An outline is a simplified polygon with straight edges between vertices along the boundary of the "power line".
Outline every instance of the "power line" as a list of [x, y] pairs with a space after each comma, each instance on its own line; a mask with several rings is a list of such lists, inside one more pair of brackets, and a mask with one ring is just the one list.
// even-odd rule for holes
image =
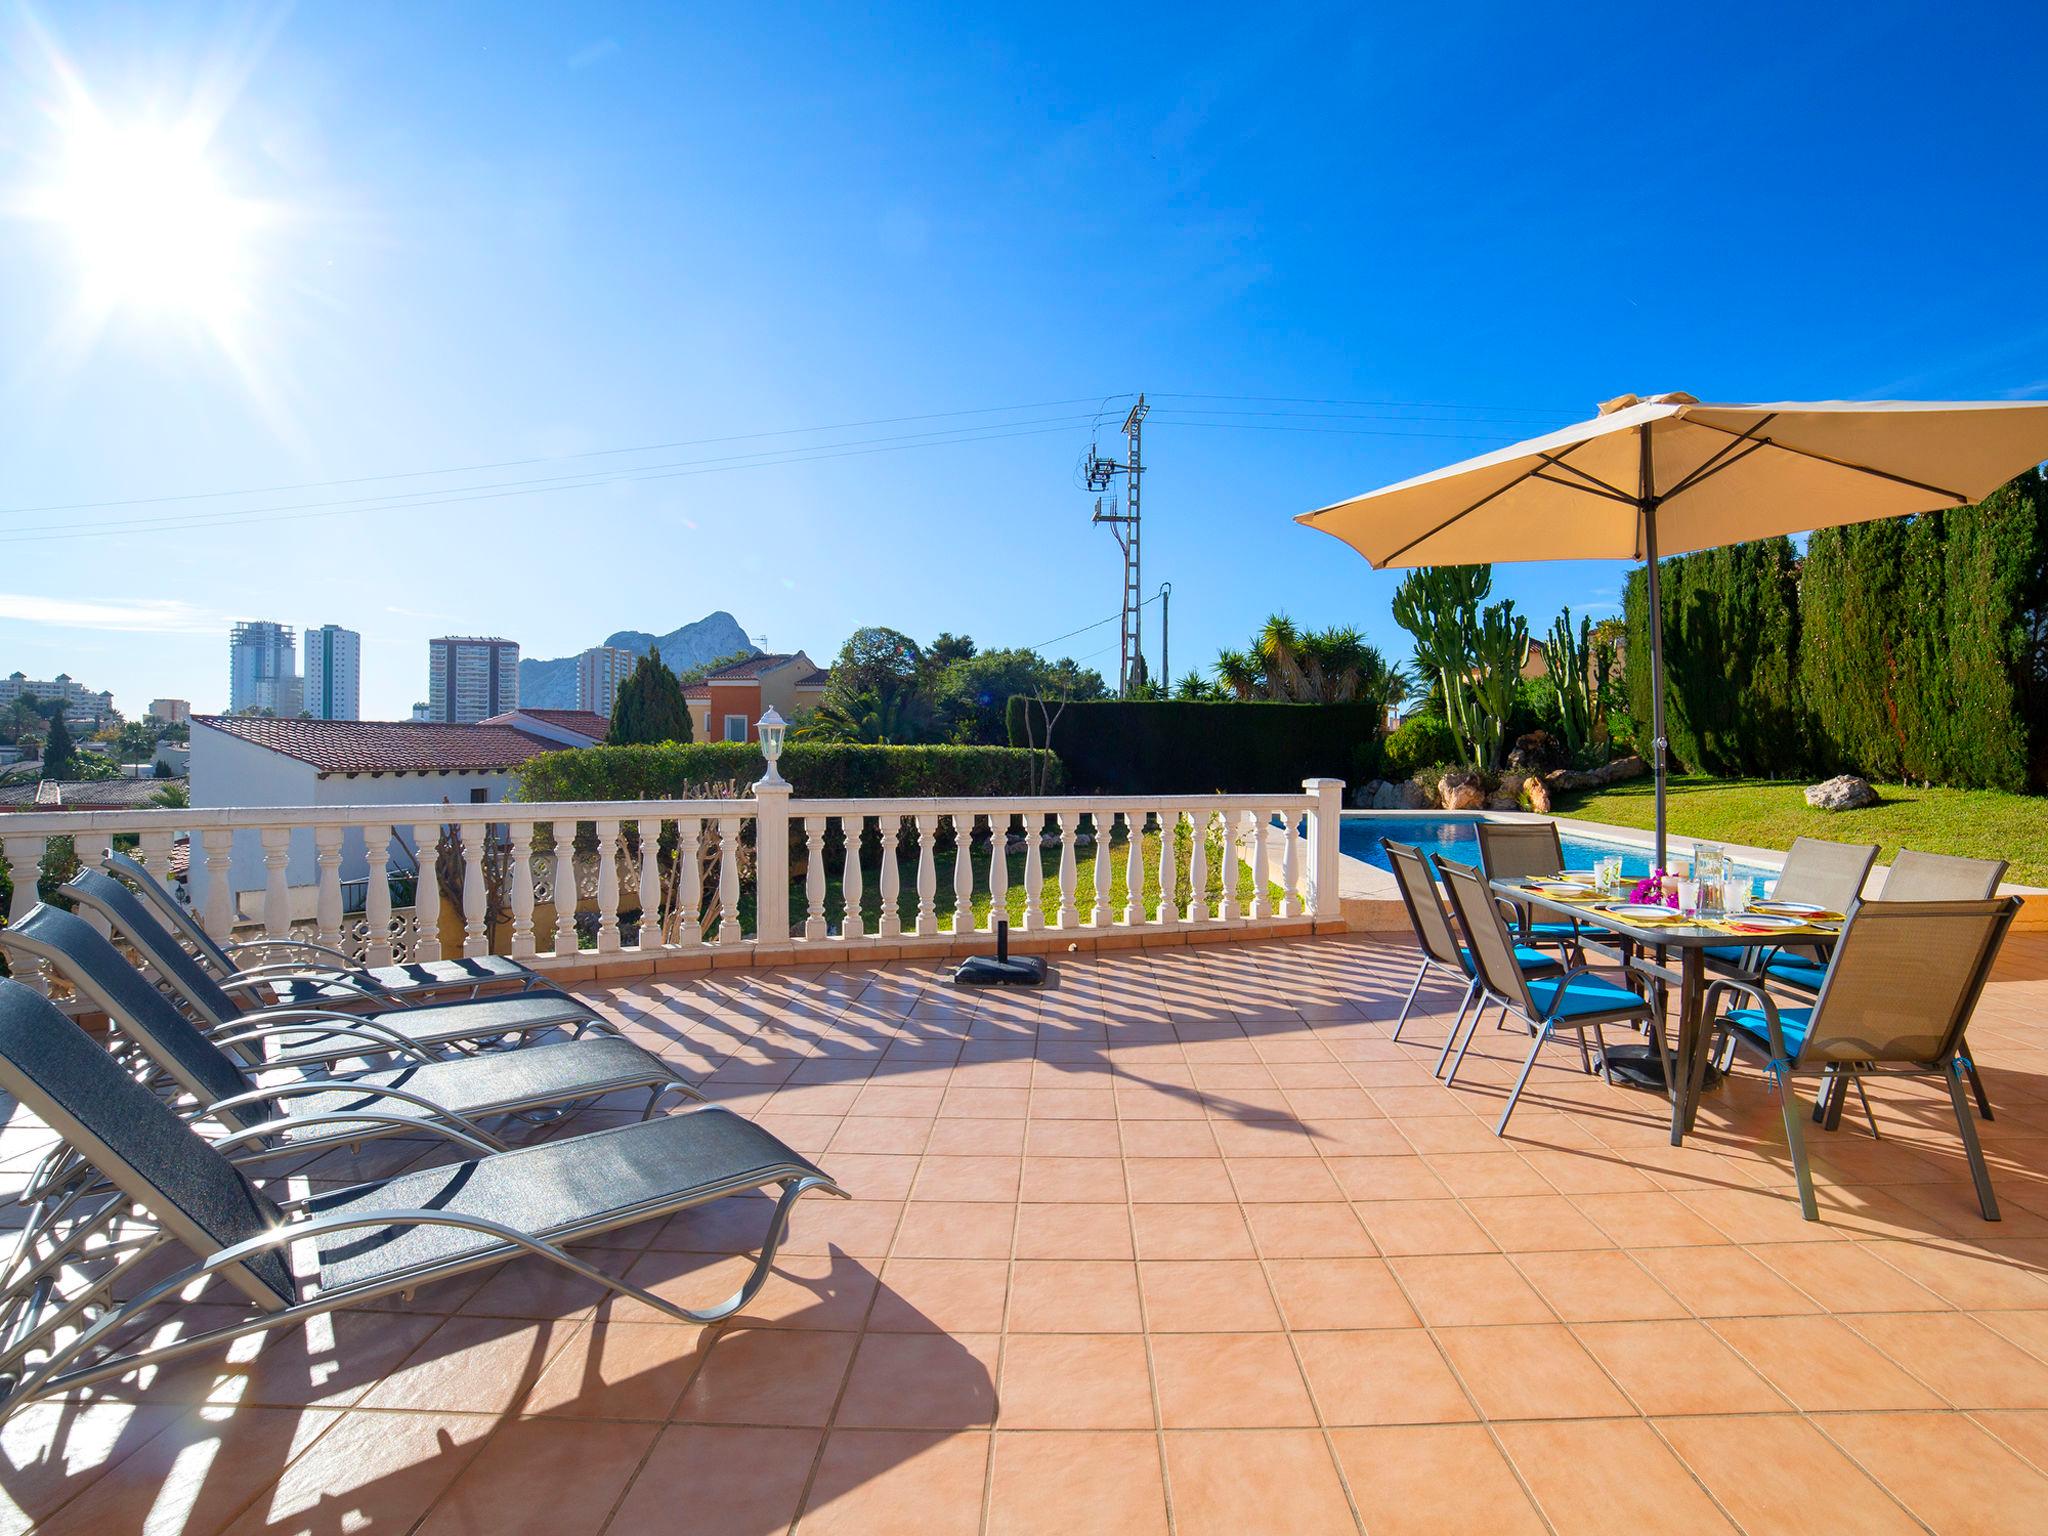
[[1496, 432], [1420, 432], [1385, 429], [1289, 426], [1272, 423], [1230, 422], [1190, 420], [1167, 413], [1159, 418], [1167, 424], [1184, 428], [1309, 433], [1330, 435], [1370, 436], [1457, 441], [1483, 441], [1498, 442], [1503, 434]]
[[[1024, 648], [1035, 652], [1111, 623], [1117, 622], [1123, 616], [1121, 610], [1104, 618], [1048, 640], [1036, 643]], [[1139, 605], [1141, 607], [1159, 600], [1160, 594], [1155, 592], [1152, 597], [1144, 598]]]
[[1526, 404], [1507, 405], [1464, 402], [1373, 399], [1346, 399], [1224, 394], [1219, 393], [1153, 392], [1156, 399], [1216, 400], [1250, 403], [1323, 405], [1366, 407], [1427, 408], [1478, 411], [1530, 411], [1569, 414], [1569, 408]]
[[0, 516], [45, 512], [111, 509], [253, 495], [271, 495], [297, 491], [457, 474], [479, 473], [491, 470], [705, 446], [783, 436], [799, 436], [888, 425], [1097, 403], [1094, 396], [1003, 406], [897, 416], [790, 429], [776, 429], [628, 447], [598, 449], [576, 453], [334, 479], [280, 484], [253, 488], [173, 494], [113, 500], [0, 508]]

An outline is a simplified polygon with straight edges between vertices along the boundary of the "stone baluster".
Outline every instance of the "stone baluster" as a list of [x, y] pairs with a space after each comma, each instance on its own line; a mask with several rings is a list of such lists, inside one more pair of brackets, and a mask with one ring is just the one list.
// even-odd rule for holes
[[1111, 837], [1114, 821], [1114, 812], [1097, 805], [1091, 812], [1094, 859], [1093, 872], [1094, 892], [1089, 920], [1090, 926], [1103, 927], [1114, 926], [1115, 918], [1110, 905], [1110, 890], [1113, 871]]
[[372, 967], [391, 965], [397, 957], [392, 940], [392, 914], [389, 869], [389, 846], [391, 831], [390, 825], [372, 824], [363, 828], [366, 863], [366, 890], [364, 918], [366, 933], [364, 962]]
[[955, 908], [952, 932], [957, 935], [969, 933], [976, 928], [972, 904], [973, 878], [971, 855], [976, 816], [972, 811], [956, 812], [951, 816], [955, 843], [955, 857], [953, 873], [953, 889]]
[[990, 833], [989, 850], [989, 904], [991, 933], [997, 921], [1008, 921], [1009, 873], [1007, 863], [1007, 846], [1011, 816], [1005, 811], [990, 814], [988, 820]]
[[416, 962], [431, 962], [442, 958], [440, 919], [441, 898], [436, 851], [441, 831], [439, 823], [425, 823], [414, 826], [417, 872], [414, 926], [414, 946], [410, 959]]
[[[39, 900], [38, 888], [40, 868], [46, 845], [45, 837], [39, 835], [11, 835], [0, 839], [0, 853], [4, 853], [12, 886], [9, 920], [13, 924], [25, 918]], [[9, 959], [14, 976], [39, 992], [47, 993], [48, 987], [41, 962], [24, 960], [17, 955]], [[216, 882], [224, 885], [224, 875]]]
[[462, 907], [464, 920], [463, 954], [466, 958], [489, 954], [488, 917], [488, 893], [484, 862], [489, 827], [478, 822], [461, 826], [463, 865]]
[[558, 957], [573, 957], [579, 949], [575, 918], [580, 900], [574, 854], [576, 823], [572, 820], [559, 820], [552, 823], [554, 854], [551, 880], [555, 909], [553, 952]]
[[718, 827], [720, 858], [719, 890], [720, 906], [718, 940], [721, 947], [738, 946], [743, 940], [739, 907], [741, 890], [740, 863], [742, 822], [739, 816], [726, 816], [719, 819]]
[[878, 828], [881, 840], [881, 862], [879, 883], [880, 913], [878, 932], [884, 938], [899, 937], [903, 932], [900, 917], [900, 869], [898, 859], [898, 843], [902, 818], [893, 814], [878, 816]]
[[535, 952], [534, 914], [535, 906], [535, 887], [532, 864], [532, 822], [510, 823], [509, 869], [511, 914], [510, 955], [516, 959], [530, 958]]
[[1054, 822], [1059, 832], [1061, 855], [1058, 874], [1059, 910], [1058, 926], [1064, 929], [1080, 926], [1080, 918], [1076, 900], [1078, 867], [1076, 842], [1079, 830], [1080, 814], [1074, 811], [1055, 812]]
[[692, 949], [702, 943], [702, 886], [703, 882], [701, 836], [703, 823], [699, 817], [677, 817], [678, 836], [676, 874], [676, 906], [672, 915], [676, 928], [676, 946]]
[[637, 942], [640, 951], [652, 953], [663, 948], [663, 931], [661, 917], [662, 896], [659, 872], [659, 851], [662, 823], [660, 818], [641, 818], [636, 822], [639, 851], [639, 858], [635, 882], [636, 897], [640, 914]]
[[[203, 924], [209, 936], [223, 945], [230, 941], [234, 924], [234, 898], [230, 878], [234, 834], [232, 830], [215, 828], [200, 833], [201, 851], [207, 878]], [[18, 877], [16, 883], [17, 897], [21, 888]]]
[[827, 937], [828, 929], [825, 911], [826, 886], [825, 845], [827, 818], [819, 815], [807, 815], [804, 819], [806, 858], [805, 883], [806, 909], [803, 936], [807, 942], [821, 941]]
[[340, 877], [345, 829], [341, 825], [321, 824], [314, 827], [317, 877], [315, 942], [338, 949], [342, 942], [342, 916], [343, 900]]
[[1279, 814], [1283, 829], [1281, 882], [1282, 886], [1281, 916], [1290, 918], [1301, 916], [1304, 909], [1300, 891], [1299, 849], [1301, 840], [1297, 835], [1297, 821], [1294, 813], [1283, 809]]
[[1159, 832], [1159, 848], [1157, 866], [1159, 901], [1155, 924], [1167, 928], [1178, 927], [1180, 920], [1178, 893], [1180, 811], [1162, 809], [1158, 812]]
[[1218, 910], [1219, 921], [1232, 924], [1240, 920], [1238, 843], [1239, 827], [1237, 810], [1227, 807], [1220, 815], [1221, 838], [1220, 867], [1221, 892]]
[[1207, 810], [1190, 815], [1191, 838], [1189, 862], [1191, 891], [1187, 920], [1190, 924], [1203, 924], [1209, 921], [1211, 914], [1208, 892], [1209, 870], [1207, 841], [1211, 815]]
[[1245, 823], [1250, 836], [1254, 891], [1254, 897], [1250, 916], [1256, 921], [1267, 921], [1274, 915], [1270, 898], [1269, 839], [1265, 813], [1252, 808], [1245, 813]]
[[916, 882], [918, 901], [916, 932], [921, 938], [937, 935], [935, 847], [938, 818], [935, 813], [924, 813], [913, 817], [919, 844], [919, 852]]
[[1145, 909], [1143, 847], [1144, 812], [1133, 808], [1125, 810], [1124, 817], [1127, 837], [1125, 869], [1127, 890], [1127, 897], [1123, 920], [1125, 925], [1135, 927], [1146, 922]]
[[599, 923], [597, 934], [597, 949], [600, 954], [616, 953], [621, 945], [619, 926], [620, 884], [618, 868], [620, 822], [614, 818], [596, 822], [598, 843], [597, 892]]
[[140, 836], [138, 855], [145, 869], [159, 881], [168, 887], [170, 882], [171, 859], [174, 846], [173, 833], [166, 831], [145, 831]]
[[263, 907], [264, 933], [268, 938], [288, 938], [291, 933], [290, 901], [288, 880], [291, 828], [287, 826], [267, 826], [261, 829], [260, 838], [265, 869], [265, 893]]
[[844, 906], [841, 933], [842, 940], [856, 940], [866, 936], [865, 923], [862, 907], [864, 892], [861, 849], [865, 826], [865, 816], [854, 815], [840, 817], [843, 838], [842, 895]]
[[1034, 808], [1025, 812], [1022, 817], [1025, 831], [1024, 900], [1020, 932], [1048, 927], [1042, 903], [1043, 883], [1043, 839], [1045, 816], [1043, 812]]

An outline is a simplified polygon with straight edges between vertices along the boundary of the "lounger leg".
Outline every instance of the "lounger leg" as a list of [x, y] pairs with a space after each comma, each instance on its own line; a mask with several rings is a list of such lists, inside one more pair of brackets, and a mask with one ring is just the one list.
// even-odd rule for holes
[[1544, 1025], [1538, 1029], [1520, 1074], [1504, 1106], [1502, 1114], [1496, 1128], [1496, 1137], [1504, 1136], [1505, 1128], [1532, 1071], [1537, 1056], [1550, 1032], [1549, 1025]]
[[1988, 1170], [1967, 1101], [1962, 1091], [1961, 1076], [1968, 1068], [1961, 1058], [1952, 1058], [1943, 1074], [1946, 1082], [1976, 1189], [1982, 1215], [1986, 1221], [1999, 1221], [2001, 1215], [1992, 1187]]
[[1779, 1074], [1779, 1090], [1782, 1114], [1786, 1129], [1789, 1151], [1798, 1187], [1803, 1219], [1818, 1222], [1819, 1214], [1803, 1138], [1800, 1108], [1794, 1092], [1790, 1072]]
[[758, 1256], [746, 1280], [731, 1297], [713, 1307], [701, 1310], [674, 1308], [691, 1321], [701, 1323], [717, 1322], [741, 1310], [758, 1292], [772, 1271], [774, 1258], [784, 1237], [791, 1208], [802, 1194], [813, 1188], [826, 1188], [839, 1192], [825, 1181], [817, 1178], [801, 1178], [787, 1182], [778, 1200]]
[[1426, 957], [1418, 967], [1415, 978], [1396, 1023], [1391, 1037], [1394, 1042], [1399, 1042], [1404, 1027], [1429, 970], [1429, 962]]
[[[1448, 1058], [1456, 1043], [1461, 1026], [1465, 1023], [1467, 1010], [1472, 1007], [1480, 985], [1475, 977], [1469, 982], [1433, 1070], [1433, 1075], [1441, 1076]], [[1485, 1003], [1483, 998], [1478, 1002], [1483, 1013]]]

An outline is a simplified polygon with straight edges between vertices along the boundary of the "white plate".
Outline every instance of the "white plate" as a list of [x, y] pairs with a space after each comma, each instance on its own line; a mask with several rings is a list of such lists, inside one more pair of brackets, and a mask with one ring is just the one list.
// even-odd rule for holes
[[1589, 885], [1566, 881], [1537, 880], [1528, 882], [1527, 888], [1540, 893], [1565, 896], [1585, 894], [1591, 889]]
[[1732, 914], [1726, 920], [1731, 923], [1746, 924], [1770, 928], [1795, 928], [1808, 926], [1803, 919], [1759, 911], [1753, 909], [1737, 914]]
[[1642, 918], [1670, 920], [1682, 916], [1676, 909], [1655, 904], [1628, 903], [1603, 906], [1598, 910], [1623, 919]]

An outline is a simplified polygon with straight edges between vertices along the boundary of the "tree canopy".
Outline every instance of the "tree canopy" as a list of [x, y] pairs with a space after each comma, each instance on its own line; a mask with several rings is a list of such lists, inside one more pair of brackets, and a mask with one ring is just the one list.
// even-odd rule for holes
[[619, 688], [614, 704], [607, 742], [608, 746], [692, 741], [692, 726], [681, 682], [661, 659], [658, 648], [643, 657]]

